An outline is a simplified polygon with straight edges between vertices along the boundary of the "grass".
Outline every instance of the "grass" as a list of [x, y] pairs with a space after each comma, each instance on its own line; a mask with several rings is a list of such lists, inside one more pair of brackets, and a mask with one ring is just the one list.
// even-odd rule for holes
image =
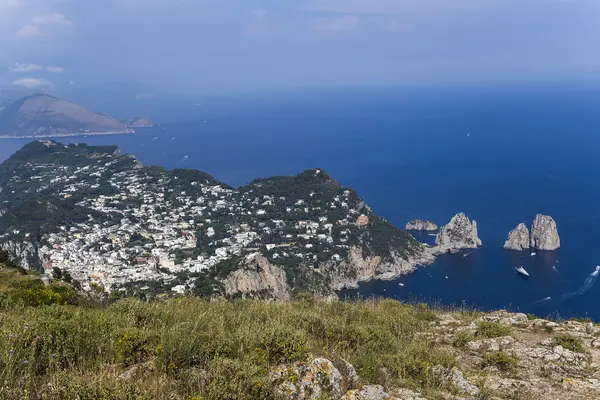
[[583, 345], [579, 339], [567, 334], [562, 334], [564, 335], [559, 335], [555, 336], [553, 342], [554, 346], [561, 346], [565, 349], [575, 352], [580, 353], [585, 353], [586, 351]]
[[475, 340], [475, 337], [473, 333], [466, 331], [461, 331], [456, 334], [454, 340], [453, 345], [457, 347], [463, 347], [469, 342]]
[[493, 322], [485, 321], [481, 321], [478, 325], [477, 332], [477, 336], [483, 339], [487, 339], [512, 335], [512, 329], [508, 326]]
[[[355, 366], [363, 383], [380, 383], [385, 370], [385, 383], [396, 387], [408, 385], [425, 389], [435, 386], [429, 370], [435, 365], [454, 366], [455, 360], [451, 355], [420, 335], [431, 327], [435, 314], [423, 305], [411, 306], [390, 300], [372, 300], [355, 302], [325, 302], [303, 299], [289, 302], [239, 301], [204, 301], [193, 297], [146, 303], [128, 298], [108, 306], [84, 305], [13, 303], [11, 307], [0, 308], [0, 398], [13, 399], [158, 399], [271, 399], [274, 395], [267, 376], [272, 367], [323, 356], [335, 362], [344, 359]], [[139, 369], [132, 379], [119, 379], [120, 374], [132, 367]], [[25, 276], [17, 279], [36, 280]]]
[[491, 366], [497, 367], [500, 371], [510, 371], [515, 369], [518, 363], [518, 359], [510, 356], [507, 353], [500, 351], [485, 354], [483, 361], [484, 367]]

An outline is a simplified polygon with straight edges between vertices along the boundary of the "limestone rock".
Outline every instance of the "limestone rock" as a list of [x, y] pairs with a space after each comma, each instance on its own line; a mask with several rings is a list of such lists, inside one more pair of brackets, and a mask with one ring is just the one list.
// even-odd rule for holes
[[[300, 363], [290, 367], [284, 365], [277, 368], [271, 372], [269, 376], [274, 385], [279, 396], [286, 399], [305, 400], [315, 400], [323, 398], [340, 399], [342, 395], [342, 387], [343, 379], [341, 374], [331, 361], [324, 358], [318, 358], [308, 363]], [[356, 397], [356, 399], [370, 399], [367, 397]], [[354, 399], [352, 396], [347, 399]]]
[[392, 396], [385, 392], [383, 387], [379, 385], [368, 385], [363, 387], [359, 390], [352, 390], [348, 392], [343, 396], [341, 400], [401, 400], [398, 398]]
[[244, 261], [246, 266], [231, 273], [224, 282], [225, 291], [227, 295], [236, 295], [249, 296], [266, 291], [275, 299], [289, 300], [290, 296], [290, 291], [286, 279], [285, 271], [281, 268], [275, 265], [270, 264], [266, 258], [259, 254], [248, 255]]
[[438, 230], [438, 226], [432, 222], [431, 221], [416, 219], [414, 219], [409, 222], [408, 222], [406, 226], [406, 230], [423, 231], [436, 231]]
[[535, 218], [531, 228], [530, 242], [530, 246], [538, 250], [555, 250], [560, 248], [560, 240], [556, 224], [553, 218], [549, 216], [538, 214]]
[[461, 371], [456, 368], [452, 368], [450, 372], [449, 379], [455, 389], [462, 393], [475, 396], [480, 393], [480, 389], [476, 386], [470, 383], [463, 375]]
[[519, 251], [528, 249], [530, 245], [529, 231], [524, 223], [520, 223], [517, 227], [509, 232], [507, 240], [504, 245], [504, 249], [510, 250], [514, 250]]
[[436, 239], [436, 250], [441, 253], [454, 252], [463, 249], [474, 249], [482, 245], [482, 243], [478, 236], [476, 220], [471, 222], [467, 216], [463, 213], [459, 213], [452, 218], [448, 224], [442, 227], [439, 234]]

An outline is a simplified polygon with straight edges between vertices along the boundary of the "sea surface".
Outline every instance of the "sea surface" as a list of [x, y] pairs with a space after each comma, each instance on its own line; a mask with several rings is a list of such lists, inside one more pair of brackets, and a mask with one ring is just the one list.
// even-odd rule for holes
[[[343, 296], [378, 296], [484, 309], [507, 308], [511, 310], [563, 317], [590, 317], [600, 322], [600, 284], [592, 273], [600, 262], [600, 87], [579, 85], [523, 86], [508, 87], [356, 89], [246, 95], [227, 99], [154, 107], [150, 114], [158, 125], [131, 135], [64, 138], [69, 142], [119, 145], [123, 151], [133, 153], [146, 164], [156, 164], [171, 168], [198, 168], [235, 187], [258, 177], [297, 173], [309, 168], [322, 168], [344, 185], [355, 189], [377, 213], [401, 228], [412, 218], [430, 219], [441, 226], [460, 211], [477, 221], [483, 245], [477, 252], [440, 256], [435, 264], [393, 281], [363, 283], [357, 291], [344, 291]], [[557, 252], [509, 252], [502, 249], [508, 231], [523, 221], [529, 226], [537, 213], [549, 214], [556, 219], [563, 247]], [[0, 161], [19, 149], [27, 140], [1, 140]], [[530, 274], [529, 278], [520, 277], [514, 269], [522, 265]], [[418, 240], [433, 242], [433, 237], [423, 233]]]

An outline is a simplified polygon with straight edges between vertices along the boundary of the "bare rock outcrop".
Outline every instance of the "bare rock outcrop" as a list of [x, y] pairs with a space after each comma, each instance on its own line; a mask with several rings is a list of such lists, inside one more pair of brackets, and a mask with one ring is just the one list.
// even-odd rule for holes
[[438, 226], [434, 223], [430, 221], [418, 219], [414, 219], [407, 223], [405, 230], [422, 231], [436, 231], [438, 230]]
[[415, 251], [413, 255], [404, 256], [392, 251], [389, 258], [385, 259], [380, 256], [365, 256], [361, 248], [355, 246], [350, 248], [349, 254], [347, 259], [337, 264], [331, 263], [325, 264], [322, 270], [329, 278], [332, 290], [340, 290], [346, 288], [357, 288], [360, 282], [368, 281], [373, 279], [386, 280], [390, 280], [409, 273], [413, 272], [417, 266], [422, 266], [431, 264], [436, 260], [431, 249], [429, 249], [421, 245], [420, 249]]
[[528, 249], [530, 245], [530, 237], [529, 230], [524, 223], [520, 223], [517, 227], [509, 232], [507, 240], [504, 245], [504, 249], [511, 250], [519, 251]]
[[223, 282], [226, 294], [230, 296], [234, 295], [251, 296], [257, 294], [266, 293], [270, 297], [287, 301], [290, 297], [290, 291], [286, 279], [285, 271], [281, 268], [275, 265], [270, 264], [265, 257], [257, 253], [245, 257], [247, 258], [244, 260], [245, 266], [231, 273]]
[[474, 249], [482, 245], [482, 243], [478, 236], [476, 220], [471, 222], [467, 216], [463, 213], [459, 213], [453, 217], [447, 225], [443, 225], [436, 239], [436, 246], [435, 251], [438, 253], [456, 252], [462, 249]]
[[546, 250], [550, 251], [560, 249], [560, 240], [557, 228], [556, 223], [552, 217], [540, 214], [537, 214], [531, 228], [530, 242], [530, 246], [538, 250]]

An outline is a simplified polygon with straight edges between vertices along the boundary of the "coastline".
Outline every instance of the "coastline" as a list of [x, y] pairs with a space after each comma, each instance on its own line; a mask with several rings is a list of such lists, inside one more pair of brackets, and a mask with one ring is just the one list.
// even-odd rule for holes
[[133, 129], [127, 129], [119, 131], [99, 132], [87, 132], [65, 133], [48, 134], [40, 135], [26, 135], [22, 136], [12, 135], [0, 135], [0, 139], [46, 139], [51, 138], [70, 137], [74, 137], [111, 135], [116, 135], [133, 134], [137, 132]]

